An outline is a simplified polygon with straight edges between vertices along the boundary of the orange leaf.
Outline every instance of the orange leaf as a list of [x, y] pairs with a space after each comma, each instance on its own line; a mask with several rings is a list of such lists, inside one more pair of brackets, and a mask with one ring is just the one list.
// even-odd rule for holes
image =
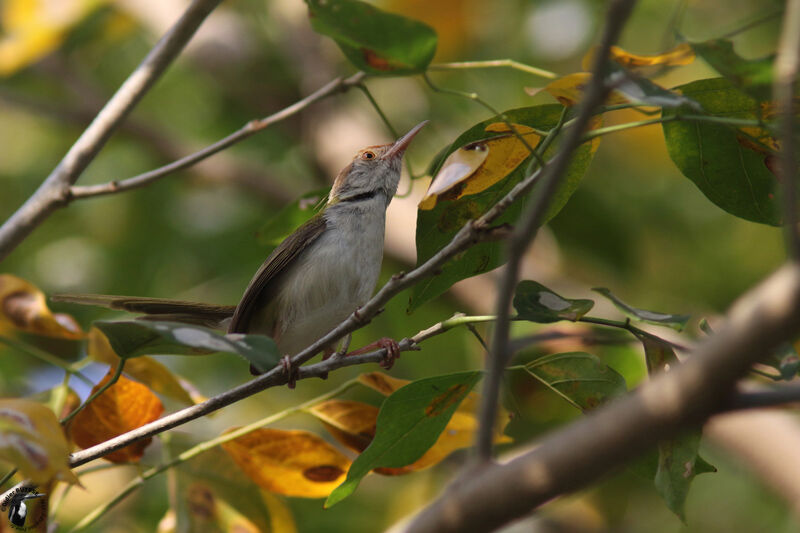
[[0, 460], [7, 461], [18, 468], [24, 477], [31, 479], [36, 485], [43, 485], [52, 479], [57, 479], [71, 483], [78, 483], [77, 479], [69, 467], [69, 447], [61, 426], [54, 413], [44, 405], [32, 401], [19, 399], [1, 399], [0, 404]]
[[340, 452], [318, 436], [310, 432], [295, 430], [291, 431], [264, 428], [256, 430], [222, 445], [244, 472], [261, 487], [269, 491], [289, 496], [312, 498], [325, 497], [342, 482], [351, 462]]
[[[492, 123], [486, 127], [484, 131], [506, 133], [486, 140], [470, 143], [460, 148], [448, 156], [437, 175], [432, 181], [426, 195], [420, 203], [419, 208], [425, 210], [433, 209], [439, 200], [453, 200], [466, 196], [473, 195], [485, 190], [506, 177], [530, 155], [528, 148], [514, 135], [506, 123]], [[532, 128], [518, 124], [512, 124], [516, 132], [525, 137], [530, 147], [535, 147], [539, 139]]]
[[[694, 51], [688, 43], [681, 43], [674, 48], [661, 54], [651, 55], [640, 55], [632, 54], [617, 46], [612, 46], [609, 54], [611, 59], [621, 65], [631, 70], [640, 70], [645, 67], [662, 66], [678, 66], [690, 64], [694, 61], [695, 57]], [[594, 47], [583, 57], [582, 66], [584, 70], [590, 70], [598, 47]]]
[[[563, 105], [568, 107], [574, 105], [579, 101], [586, 86], [591, 78], [591, 74], [587, 72], [579, 72], [566, 75], [548, 84], [544, 87], [540, 89], [526, 89], [527, 92], [532, 95], [542, 90], [546, 91], [559, 101]], [[615, 105], [629, 102], [629, 99], [617, 91], [612, 90], [606, 101], [606, 105]]]
[[[183, 385], [180, 378], [173, 374], [171, 370], [157, 360], [147, 356], [126, 359], [124, 370], [125, 374], [148, 386], [152, 391], [188, 405], [201, 402], [206, 399], [200, 395], [189, 384]], [[94, 360], [105, 363], [112, 367], [116, 366], [120, 360], [105, 336], [99, 329], [92, 327], [88, 334], [87, 355]]]
[[[135, 429], [160, 417], [164, 409], [159, 399], [146, 386], [121, 376], [118, 381], [99, 396], [73, 418], [70, 428], [71, 436], [75, 443], [82, 448], [87, 448], [103, 442], [128, 431]], [[140, 459], [151, 439], [147, 438], [104, 456], [104, 458], [112, 462], [134, 462]], [[104, 379], [91, 390], [93, 394], [110, 379], [112, 375], [110, 371]]]
[[78, 324], [71, 316], [64, 314], [53, 314], [47, 306], [45, 296], [40, 290], [30, 283], [16, 276], [8, 274], [0, 274], [0, 327], [8, 327], [28, 333], [68, 339], [81, 339], [86, 336]]

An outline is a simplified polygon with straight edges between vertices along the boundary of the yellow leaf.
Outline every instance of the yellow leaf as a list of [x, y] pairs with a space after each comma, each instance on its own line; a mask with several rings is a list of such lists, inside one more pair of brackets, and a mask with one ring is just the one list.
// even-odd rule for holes
[[0, 41], [0, 76], [7, 76], [36, 61], [58, 48], [63, 41], [69, 29], [98, 7], [109, 0], [4, 0], [0, 5], [0, 22], [2, 26]]
[[321, 438], [310, 432], [295, 430], [291, 431], [264, 428], [256, 430], [222, 445], [244, 472], [263, 489], [288, 496], [315, 498], [327, 497], [333, 489], [341, 483], [350, 465], [350, 461], [341, 453]]
[[270, 521], [270, 533], [297, 533], [297, 528], [291, 511], [283, 499], [263, 489], [261, 493], [262, 498], [266, 505], [269, 513]]
[[[82, 448], [88, 448], [158, 419], [164, 410], [160, 400], [144, 385], [120, 376], [119, 380], [74, 417], [70, 426], [70, 430], [73, 441]], [[112, 462], [137, 462], [152, 439], [148, 438], [134, 443], [103, 457]], [[104, 379], [91, 390], [93, 394], [111, 378], [111, 371]]]
[[[677, 66], [686, 65], [692, 63], [695, 58], [694, 52], [688, 43], [681, 43], [674, 48], [664, 53], [653, 55], [640, 55], [632, 54], [617, 46], [612, 46], [609, 55], [612, 60], [630, 70], [638, 71], [645, 67], [662, 66]], [[584, 57], [582, 63], [583, 70], [590, 70], [592, 66], [597, 49], [597, 47], [593, 47]]]
[[377, 407], [361, 402], [335, 399], [326, 401], [316, 405], [309, 409], [309, 413], [318, 418], [334, 438], [350, 449], [358, 453], [363, 452], [374, 437], [377, 417], [379, 411]]
[[[484, 129], [488, 132], [496, 132], [505, 134], [488, 139], [467, 144], [450, 154], [433, 180], [425, 196], [419, 205], [419, 209], [428, 210], [433, 209], [439, 200], [453, 200], [478, 193], [490, 187], [503, 179], [516, 169], [531, 154], [528, 149], [511, 131], [506, 123], [492, 123]], [[534, 148], [540, 139], [531, 127], [513, 123], [514, 129], [521, 135], [525, 137], [529, 145]]]
[[[126, 359], [124, 373], [146, 385], [153, 391], [188, 405], [201, 402], [206, 399], [197, 393], [192, 386], [181, 384], [181, 380], [164, 365], [158, 361], [147, 356]], [[89, 332], [88, 337], [87, 355], [94, 360], [107, 364], [112, 367], [116, 367], [120, 360], [105, 336], [99, 329], [92, 327]], [[186, 390], [191, 387], [191, 391]]]
[[9, 462], [20, 470], [23, 476], [30, 479], [37, 485], [42, 485], [53, 479], [74, 483], [78, 482], [77, 478], [71, 471], [68, 465], [69, 457], [69, 447], [61, 426], [54, 413], [44, 405], [32, 401], [19, 399], [0, 399], [0, 460]]
[[[591, 78], [591, 74], [587, 72], [579, 72], [566, 75], [548, 84], [544, 87], [540, 89], [526, 89], [527, 92], [532, 95], [541, 90], [546, 91], [554, 97], [563, 105], [568, 107], [574, 105], [579, 101], [586, 86]], [[617, 91], [612, 90], [606, 101], [606, 105], [615, 105], [629, 102], [629, 99]]]
[[[379, 408], [355, 401], [333, 399], [313, 406], [309, 412], [322, 421], [325, 426], [336, 439], [349, 448], [359, 453], [365, 450], [374, 437]], [[434, 444], [421, 458], [408, 466], [397, 468], [376, 468], [375, 473], [387, 475], [400, 475], [428, 468], [440, 462], [456, 450], [471, 446], [474, 442], [478, 424], [474, 414], [474, 409], [480, 397], [472, 392], [462, 403]], [[384, 383], [381, 378], [389, 376], [378, 372], [363, 375], [368, 377], [361, 382]], [[498, 433], [495, 438], [496, 443], [510, 442], [509, 438]], [[404, 383], [394, 383], [400, 388]], [[381, 389], [388, 392], [388, 386]]]
[[215, 495], [211, 487], [203, 483], [195, 482], [188, 487], [186, 495], [188, 506], [190, 531], [207, 532], [217, 531], [235, 533], [260, 533], [260, 529], [251, 521], [226, 502]]
[[33, 334], [74, 340], [84, 338], [85, 334], [77, 323], [71, 316], [64, 314], [53, 314], [47, 306], [45, 296], [40, 290], [30, 283], [18, 277], [8, 274], [0, 274], [0, 328], [5, 327]]

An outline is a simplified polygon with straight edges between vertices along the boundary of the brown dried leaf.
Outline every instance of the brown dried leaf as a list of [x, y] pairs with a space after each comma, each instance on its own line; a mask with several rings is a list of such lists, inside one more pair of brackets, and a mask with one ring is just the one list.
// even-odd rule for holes
[[20, 470], [23, 476], [30, 479], [37, 485], [43, 485], [53, 479], [74, 483], [79, 482], [69, 467], [69, 447], [61, 426], [54, 413], [44, 405], [32, 401], [19, 399], [0, 399], [0, 460], [9, 462]]
[[16, 276], [8, 274], [0, 274], [0, 328], [6, 327], [33, 334], [75, 340], [84, 338], [85, 334], [77, 323], [71, 316], [61, 313], [53, 314], [47, 306], [45, 295], [36, 287], [30, 283]]
[[244, 472], [263, 489], [288, 496], [311, 498], [325, 497], [342, 482], [351, 462], [340, 452], [318, 436], [310, 432], [295, 430], [290, 431], [266, 428], [256, 430], [222, 445]]
[[[70, 426], [70, 430], [73, 441], [82, 448], [87, 448], [158, 419], [164, 411], [163, 406], [157, 396], [146, 386], [121, 376], [118, 381], [75, 416]], [[104, 458], [112, 462], [137, 462], [152, 439], [147, 438], [104, 456]], [[104, 379], [91, 390], [93, 394], [110, 379], [112, 375], [110, 371]]]

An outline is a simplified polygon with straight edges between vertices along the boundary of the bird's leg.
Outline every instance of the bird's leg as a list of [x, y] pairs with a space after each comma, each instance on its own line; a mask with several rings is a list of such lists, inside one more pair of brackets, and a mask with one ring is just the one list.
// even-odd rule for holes
[[382, 348], [386, 349], [386, 354], [380, 365], [387, 370], [393, 366], [395, 360], [400, 357], [400, 351], [399, 344], [393, 339], [386, 337], [384, 337], [368, 345], [353, 351], [346, 353], [345, 356], [357, 355], [367, 353], [377, 348]]
[[293, 389], [295, 388], [299, 372], [297, 368], [292, 365], [291, 358], [289, 355], [285, 355], [280, 361], [280, 363], [287, 377], [287, 384], [288, 388]]

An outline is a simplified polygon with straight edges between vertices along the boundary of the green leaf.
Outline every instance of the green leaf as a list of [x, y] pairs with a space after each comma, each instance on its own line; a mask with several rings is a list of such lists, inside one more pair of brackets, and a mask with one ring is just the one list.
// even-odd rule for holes
[[526, 371], [577, 408], [585, 411], [596, 408], [611, 399], [625, 394], [627, 390], [625, 378], [594, 355], [584, 352], [568, 352], [564, 353], [551, 354], [540, 357], [524, 366]]
[[462, 401], [482, 376], [481, 372], [471, 371], [427, 378], [413, 382], [399, 389], [384, 400], [377, 418], [375, 437], [367, 448], [358, 456], [349, 469], [346, 480], [331, 493], [324, 506], [331, 507], [353, 493], [363, 477], [373, 469], [380, 467], [398, 468], [411, 464], [422, 456], [435, 442]]
[[334, 40], [348, 59], [358, 68], [372, 75], [383, 76], [399, 76], [424, 72], [434, 55], [437, 47], [437, 34], [431, 27], [421, 22], [381, 10], [367, 3], [355, 0], [306, 0], [312, 27], [316, 32], [328, 36]]
[[708, 472], [717, 472], [715, 468], [697, 454], [701, 438], [700, 432], [694, 432], [672, 440], [661, 442], [658, 448], [659, 453], [658, 468], [655, 477], [655, 487], [664, 500], [670, 510], [685, 522], [684, 508], [690, 485], [696, 475]]
[[[417, 265], [425, 262], [447, 244], [466, 222], [481, 215], [502, 198], [522, 179], [530, 157], [521, 163], [501, 181], [478, 193], [450, 201], [440, 201], [432, 210], [418, 210], [416, 235]], [[505, 262], [503, 242], [484, 242], [472, 247], [444, 265], [439, 273], [421, 282], [413, 288], [408, 310], [412, 312], [424, 303], [442, 294], [456, 282], [496, 268]], [[543, 224], [551, 219], [560, 211], [577, 188], [590, 163], [597, 144], [585, 143], [577, 149], [560, 188], [557, 192], [544, 218]], [[509, 110], [505, 114], [507, 121], [547, 131], [556, 126], [563, 109], [562, 105], [550, 104]], [[441, 152], [436, 170], [450, 154], [463, 145], [492, 136], [484, 129], [490, 124], [502, 121], [499, 117], [492, 117], [472, 127], [457, 138], [445, 152]], [[525, 199], [520, 199], [509, 207], [495, 222], [513, 224], [519, 219]], [[545, 158], [553, 157], [557, 143], [553, 143], [545, 154]]]
[[202, 355], [220, 352], [234, 353], [242, 356], [260, 371], [264, 372], [276, 366], [281, 359], [273, 339], [262, 335], [223, 335], [214, 330], [198, 326], [173, 322], [155, 321], [133, 321], [96, 321], [94, 325], [104, 333], [115, 352], [123, 359], [153, 354]]
[[516, 286], [513, 304], [520, 318], [540, 323], [548, 323], [563, 320], [576, 321], [587, 313], [594, 306], [594, 301], [587, 299], [568, 299], [564, 298], [537, 282], [528, 280], [523, 280]]
[[[777, 197], [778, 181], [770, 169], [774, 165], [776, 142], [764, 130], [757, 128], [736, 129], [723, 124], [678, 120], [662, 124], [669, 155], [682, 174], [694, 182], [707, 198], [724, 210], [738, 217], [763, 224], [780, 225], [782, 220], [780, 203]], [[759, 106], [758, 102], [738, 90], [725, 78], [717, 78], [692, 82], [677, 88], [685, 95], [700, 103], [707, 114], [718, 117], [756, 119], [770, 112], [769, 106]], [[665, 109], [662, 113], [665, 118], [673, 116], [681, 111]]]
[[752, 60], [743, 59], [734, 51], [733, 44], [730, 40], [722, 39], [716, 39], [698, 43], [689, 43], [695, 53], [704, 59], [709, 65], [739, 88], [761, 101], [767, 101], [771, 99], [771, 93], [773, 77], [773, 68], [774, 56], [770, 56]]
[[302, 195], [296, 200], [283, 208], [276, 214], [265, 222], [257, 232], [258, 242], [265, 245], [277, 246], [296, 229], [315, 215], [327, 197], [330, 188], [315, 190]]
[[664, 326], [680, 331], [685, 327], [691, 315], [681, 315], [662, 313], [635, 308], [622, 301], [614, 295], [606, 288], [593, 288], [592, 290], [606, 297], [621, 311], [627, 316], [635, 320], [655, 325]]

